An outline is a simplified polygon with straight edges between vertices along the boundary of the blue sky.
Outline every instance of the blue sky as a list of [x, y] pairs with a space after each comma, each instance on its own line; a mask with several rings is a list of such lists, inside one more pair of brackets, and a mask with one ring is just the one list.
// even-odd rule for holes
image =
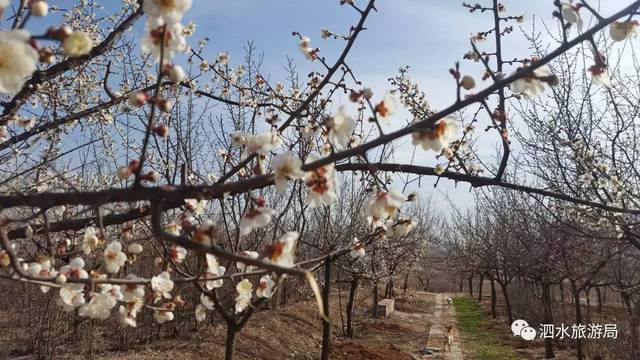
[[[359, 78], [381, 96], [388, 88], [387, 79], [395, 74], [399, 66], [410, 65], [413, 78], [419, 82], [427, 93], [432, 104], [436, 109], [446, 107], [454, 101], [455, 86], [447, 70], [469, 50], [469, 34], [492, 28], [492, 14], [469, 13], [460, 0], [379, 0], [376, 4], [378, 12], [371, 15], [364, 31], [347, 59]], [[195, 0], [192, 9], [186, 14], [184, 22], [193, 20], [199, 25], [194, 39], [206, 36], [211, 39], [205, 54], [213, 60], [219, 51], [229, 51], [234, 64], [243, 56], [246, 42], [253, 41], [259, 53], [264, 53], [263, 71], [273, 80], [281, 78], [287, 55], [297, 62], [301, 74], [320, 69], [306, 61], [296, 47], [298, 42], [291, 34], [294, 30], [311, 38], [313, 47], [320, 47], [322, 53], [330, 62], [342, 48], [344, 41], [322, 40], [319, 33], [323, 27], [338, 33], [347, 33], [350, 25], [355, 24], [359, 16], [352, 8], [339, 6], [339, 0]], [[552, 16], [553, 0], [522, 1], [518, 0], [504, 0], [508, 15], [525, 15], [526, 21], [504, 40], [505, 58], [529, 57], [531, 53], [521, 31], [530, 33], [534, 23], [538, 32], [548, 26], [553, 32], [558, 28]], [[432, 179], [426, 179], [419, 193], [433, 196], [436, 204], [444, 205], [448, 198], [462, 208], [472, 200], [468, 185], [460, 184], [456, 189], [453, 182], [441, 181], [436, 191], [432, 186]], [[606, 16], [628, 4], [627, 0], [595, 0], [590, 2]], [[483, 156], [491, 156], [500, 140], [493, 136], [483, 136], [481, 142]], [[480, 79], [481, 68], [469, 62], [462, 62], [462, 71]], [[402, 154], [407, 158], [412, 151], [409, 139], [399, 140]], [[433, 154], [419, 151], [419, 163], [433, 165]], [[394, 120], [399, 125], [407, 120], [401, 112]], [[492, 51], [491, 42], [486, 42], [480, 49]], [[363, 8], [365, 0], [355, 0]], [[489, 0], [478, 0], [482, 4], [491, 4]]]

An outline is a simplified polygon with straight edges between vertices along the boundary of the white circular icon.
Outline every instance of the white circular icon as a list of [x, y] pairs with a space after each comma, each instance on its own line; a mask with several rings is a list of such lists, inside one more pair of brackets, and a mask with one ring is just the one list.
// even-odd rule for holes
[[528, 322], [524, 320], [519, 319], [514, 321], [511, 325], [511, 329], [514, 336], [520, 336], [521, 334], [522, 329], [529, 326]]
[[525, 327], [521, 330], [520, 335], [522, 338], [523, 339], [529, 341], [534, 340], [536, 336], [536, 330], [533, 328], [528, 326], [526, 327]]

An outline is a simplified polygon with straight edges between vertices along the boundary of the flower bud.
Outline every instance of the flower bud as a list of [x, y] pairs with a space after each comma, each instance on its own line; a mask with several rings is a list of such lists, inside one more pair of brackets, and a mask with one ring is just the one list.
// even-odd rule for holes
[[128, 101], [131, 106], [138, 107], [142, 106], [147, 103], [147, 102], [149, 98], [147, 94], [143, 92], [131, 92], [128, 96]]
[[469, 90], [475, 88], [476, 84], [474, 78], [468, 75], [466, 75], [462, 78], [461, 83], [461, 85], [464, 89]]
[[167, 125], [163, 124], [160, 124], [153, 129], [155, 130], [153, 130], [156, 135], [163, 138], [167, 138], [169, 133], [169, 129]]
[[126, 180], [132, 173], [129, 168], [130, 167], [124, 166], [117, 169], [117, 177], [121, 180]]
[[64, 274], [60, 274], [56, 277], [55, 282], [56, 284], [61, 285], [66, 283], [67, 281], [67, 276]]
[[143, 246], [137, 243], [132, 243], [127, 247], [127, 251], [131, 254], [136, 255], [142, 253], [143, 249]]
[[180, 83], [185, 80], [186, 76], [185, 72], [184, 71], [181, 66], [177, 65], [173, 65], [170, 69], [168, 75], [169, 75], [169, 79], [174, 83]]
[[49, 6], [48, 5], [45, 1], [41, 0], [37, 0], [37, 1], [32, 2], [30, 8], [31, 15], [38, 17], [43, 17], [47, 15], [49, 10]]

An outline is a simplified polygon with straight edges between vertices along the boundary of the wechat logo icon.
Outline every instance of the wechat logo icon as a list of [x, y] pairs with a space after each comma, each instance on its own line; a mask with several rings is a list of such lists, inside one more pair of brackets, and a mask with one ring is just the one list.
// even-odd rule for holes
[[514, 336], [520, 336], [523, 340], [531, 341], [535, 339], [536, 335], [536, 330], [529, 326], [528, 322], [524, 320], [519, 319], [514, 321], [511, 325], [511, 330]]

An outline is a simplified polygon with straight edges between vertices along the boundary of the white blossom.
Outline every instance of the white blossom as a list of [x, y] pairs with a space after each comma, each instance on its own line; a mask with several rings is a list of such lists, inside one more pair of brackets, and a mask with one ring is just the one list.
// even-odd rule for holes
[[267, 207], [251, 207], [241, 219], [239, 225], [240, 234], [244, 236], [249, 234], [255, 228], [264, 226], [271, 222], [272, 218], [276, 211]]
[[[318, 167], [313, 170], [306, 172], [304, 180], [305, 184], [310, 190], [306, 200], [310, 207], [317, 207], [323, 205], [329, 205], [333, 203], [337, 197], [335, 190], [336, 189], [335, 176], [335, 171], [333, 163]], [[308, 158], [308, 162], [314, 162], [320, 158], [315, 154], [310, 154]]]
[[97, 249], [101, 242], [94, 227], [86, 227], [84, 234], [83, 242], [81, 247], [83, 252], [88, 256], [92, 251]]
[[256, 296], [258, 297], [267, 298], [271, 298], [273, 292], [273, 288], [275, 284], [274, 282], [269, 275], [265, 275], [260, 278], [259, 284], [256, 290]]
[[364, 258], [366, 254], [364, 246], [362, 242], [356, 237], [352, 240], [353, 246], [351, 247], [350, 256], [353, 258]]
[[583, 28], [583, 21], [579, 12], [581, 7], [566, 2], [561, 3], [561, 11], [563, 19], [569, 24], [576, 25], [579, 30]]
[[432, 150], [439, 152], [448, 147], [450, 142], [454, 140], [457, 134], [458, 128], [456, 120], [450, 117], [446, 117], [437, 121], [433, 129], [422, 130], [414, 131], [412, 134], [412, 141], [413, 145], [421, 145], [424, 150]]
[[62, 49], [65, 54], [70, 57], [77, 57], [85, 55], [89, 53], [93, 47], [93, 43], [91, 39], [87, 33], [82, 31], [74, 31], [63, 40]]
[[235, 301], [235, 309], [236, 313], [241, 313], [250, 305], [253, 291], [253, 287], [251, 283], [248, 279], [245, 279], [241, 281], [236, 285], [237, 298], [236, 296]]
[[21, 89], [25, 82], [25, 78], [31, 75], [36, 68], [39, 57], [38, 53], [33, 47], [28, 44], [31, 35], [25, 30], [13, 30], [11, 31], [0, 31], [0, 93], [13, 93]]
[[[544, 82], [549, 82], [549, 80], [545, 80], [551, 78], [554, 76], [551, 71], [547, 66], [542, 66], [534, 70], [532, 74], [523, 77], [511, 83], [509, 87], [512, 92], [523, 95], [530, 98], [537, 96], [545, 90]], [[526, 71], [526, 66], [523, 66], [519, 71]]]
[[170, 278], [170, 274], [166, 271], [165, 271], [156, 276], [152, 277], [151, 282], [151, 288], [158, 293], [164, 298], [171, 299], [172, 297], [170, 293], [174, 287], [174, 283]]
[[111, 273], [115, 273], [119, 272], [120, 268], [126, 263], [127, 257], [122, 250], [122, 245], [119, 241], [114, 241], [107, 245], [104, 254], [104, 258], [107, 271]]
[[378, 118], [382, 120], [386, 120], [390, 118], [395, 112], [397, 105], [397, 100], [395, 96], [391, 92], [387, 92], [384, 97], [382, 101], [375, 106], [375, 111], [377, 114]]
[[277, 193], [282, 193], [286, 191], [288, 181], [302, 178], [305, 174], [301, 169], [302, 161], [291, 153], [287, 152], [275, 156], [272, 161], [272, 167], [274, 171], [274, 180]]
[[349, 141], [356, 126], [355, 120], [348, 116], [344, 107], [340, 107], [337, 113], [327, 121], [327, 127], [329, 131], [328, 139], [336, 148], [344, 148], [348, 146]]
[[639, 25], [637, 20], [630, 20], [626, 21], [621, 21], [623, 22], [617, 21], [612, 23], [609, 28], [610, 36], [614, 41], [623, 41], [629, 38], [636, 36], [636, 29]]
[[296, 243], [299, 237], [299, 232], [286, 232], [279, 240], [272, 244], [266, 246], [265, 253], [268, 260], [277, 265], [284, 267], [294, 267]]
[[[252, 265], [247, 265], [241, 262], [236, 262], [236, 266], [239, 272], [241, 273], [245, 273], [250, 272], [256, 269], [256, 267]], [[244, 251], [239, 253], [239, 255], [247, 257], [252, 259], [256, 259], [260, 256], [257, 252], [253, 251]]]
[[161, 18], [165, 22], [168, 24], [172, 24], [178, 22], [182, 19], [184, 13], [191, 7], [192, 1], [190, 0], [144, 0], [143, 9], [146, 15], [153, 17]]
[[406, 200], [403, 195], [395, 191], [391, 191], [389, 192], [378, 192], [374, 198], [370, 200], [366, 208], [366, 214], [374, 219], [384, 219], [395, 216], [397, 211]]

